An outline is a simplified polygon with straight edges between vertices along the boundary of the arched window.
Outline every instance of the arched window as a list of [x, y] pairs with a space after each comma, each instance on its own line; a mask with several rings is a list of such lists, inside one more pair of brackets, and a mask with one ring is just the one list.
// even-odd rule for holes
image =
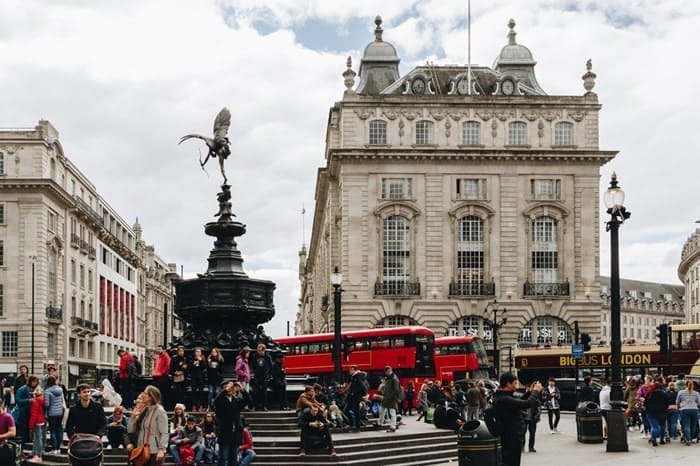
[[415, 136], [415, 143], [420, 145], [423, 144], [433, 144], [433, 122], [425, 120], [420, 120], [416, 122], [415, 127], [416, 131]]
[[387, 144], [387, 122], [382, 120], [373, 120], [369, 122], [369, 144], [383, 145]]
[[569, 122], [559, 122], [555, 124], [554, 139], [554, 145], [565, 145], [563, 146], [573, 145], [573, 124]]
[[572, 343], [572, 338], [573, 332], [570, 326], [563, 320], [552, 316], [539, 316], [527, 323], [521, 330], [518, 336], [518, 343], [522, 345], [567, 345]]
[[395, 315], [386, 317], [377, 323], [374, 327], [377, 328], [390, 328], [408, 326], [418, 325], [418, 322], [414, 319], [410, 317], [402, 315]]
[[476, 145], [480, 144], [480, 123], [475, 121], [467, 121], [462, 124], [462, 145]]
[[554, 218], [547, 216], [541, 216], [533, 220], [532, 225], [532, 234], [531, 257], [532, 281], [535, 283], [554, 283], [558, 282], [558, 245], [557, 222]]
[[526, 145], [526, 132], [527, 128], [526, 123], [518, 121], [514, 122], [511, 122], [508, 127], [508, 145]]
[[410, 243], [409, 220], [403, 216], [393, 215], [384, 219], [383, 226], [383, 262], [382, 266], [383, 282], [383, 294], [406, 294], [405, 289], [410, 277]]
[[480, 336], [485, 343], [491, 343], [493, 336], [491, 324], [489, 321], [477, 316], [466, 316], [456, 320], [447, 329], [446, 336]]
[[457, 249], [456, 253], [457, 261], [457, 282], [459, 294], [464, 295], [483, 295], [480, 285], [484, 283], [484, 222], [481, 218], [471, 215], [460, 218], [457, 224]]

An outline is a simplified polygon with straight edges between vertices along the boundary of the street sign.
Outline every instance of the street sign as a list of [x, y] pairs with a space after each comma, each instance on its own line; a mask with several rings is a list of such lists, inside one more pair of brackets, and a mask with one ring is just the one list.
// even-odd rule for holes
[[572, 357], [575, 359], [583, 359], [584, 355], [584, 345], [582, 344], [573, 344], [572, 347]]

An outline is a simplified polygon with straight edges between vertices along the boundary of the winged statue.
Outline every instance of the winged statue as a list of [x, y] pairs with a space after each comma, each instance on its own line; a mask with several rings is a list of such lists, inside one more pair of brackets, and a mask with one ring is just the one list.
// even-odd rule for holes
[[214, 124], [213, 133], [213, 137], [209, 137], [197, 134], [189, 134], [184, 136], [180, 139], [179, 144], [190, 139], [200, 139], [205, 142], [209, 150], [203, 162], [200, 156], [200, 165], [203, 169], [210, 158], [218, 158], [221, 172], [224, 180], [224, 184], [227, 184], [227, 179], [224, 168], [224, 161], [231, 154], [230, 147], [230, 142], [227, 135], [231, 119], [231, 112], [225, 107], [217, 114]]

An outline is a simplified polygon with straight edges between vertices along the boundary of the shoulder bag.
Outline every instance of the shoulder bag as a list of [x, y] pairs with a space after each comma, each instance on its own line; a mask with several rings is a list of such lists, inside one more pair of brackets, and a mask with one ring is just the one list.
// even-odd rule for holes
[[146, 464], [150, 459], [150, 448], [148, 442], [150, 437], [151, 427], [152, 420], [156, 413], [157, 406], [152, 413], [149, 419], [146, 436], [144, 438], [146, 443], [145, 443], [134, 448], [130, 453], [129, 457], [129, 461], [135, 466], [142, 466]]

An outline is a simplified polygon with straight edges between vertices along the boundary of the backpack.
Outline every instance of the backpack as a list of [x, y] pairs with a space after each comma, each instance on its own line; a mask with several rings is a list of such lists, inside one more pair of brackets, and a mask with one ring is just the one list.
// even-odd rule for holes
[[180, 462], [183, 466], [190, 466], [194, 464], [195, 458], [195, 452], [190, 444], [184, 444], [179, 446], [179, 450]]
[[8, 466], [19, 466], [21, 463], [21, 450], [18, 444], [10, 441], [0, 443], [0, 464]]
[[128, 375], [132, 378], [142, 374], [143, 367], [141, 363], [136, 356], [132, 355], [130, 359], [127, 363], [127, 371]]
[[489, 431], [493, 436], [499, 437], [503, 435], [505, 427], [500, 410], [498, 407], [496, 401], [492, 405], [487, 408], [484, 412], [484, 420]]
[[369, 390], [369, 383], [364, 375], [360, 375], [360, 394], [361, 396], [365, 396], [368, 394]]
[[135, 370], [135, 374], [138, 375], [142, 375], [143, 373], [143, 368], [142, 364], [138, 358], [134, 356], [133, 359]]

